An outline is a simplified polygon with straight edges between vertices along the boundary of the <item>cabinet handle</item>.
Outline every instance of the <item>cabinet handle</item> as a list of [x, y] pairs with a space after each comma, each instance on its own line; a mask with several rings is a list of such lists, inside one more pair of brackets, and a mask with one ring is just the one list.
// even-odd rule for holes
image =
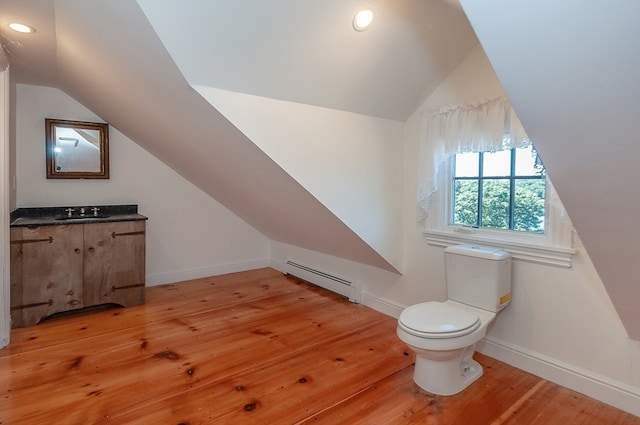
[[32, 243], [46, 242], [51, 243], [53, 242], [53, 237], [49, 236], [51, 237], [40, 239], [32, 239], [18, 240], [14, 240], [9, 243], [13, 244], [17, 244]]
[[143, 231], [136, 231], [132, 232], [128, 232], [120, 233], [112, 232], [111, 236], [114, 238], [117, 236], [122, 236], [139, 235], [143, 235], [146, 233]]
[[112, 286], [111, 290], [114, 292], [117, 290], [120, 290], [134, 288], [139, 287], [143, 287], [146, 285], [143, 283], [141, 284], [137, 284], [122, 286], [116, 287], [118, 286]]
[[93, 253], [95, 250], [95, 248], [93, 247], [89, 247], [88, 250], [89, 252]]
[[18, 310], [35, 307], [46, 305], [51, 306], [53, 305], [53, 301], [54, 300], [50, 299], [46, 302], [34, 303], [22, 305], [14, 306], [11, 307], [11, 310]]

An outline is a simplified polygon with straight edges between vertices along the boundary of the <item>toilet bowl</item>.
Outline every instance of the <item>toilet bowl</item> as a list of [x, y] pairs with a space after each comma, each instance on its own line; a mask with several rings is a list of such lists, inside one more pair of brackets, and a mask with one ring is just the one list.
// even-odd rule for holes
[[416, 354], [414, 380], [419, 387], [431, 393], [445, 396], [459, 393], [481, 376], [483, 372], [481, 365], [472, 359], [476, 343], [485, 336], [487, 327], [495, 317], [496, 313], [476, 308], [450, 300], [443, 302], [427, 302], [411, 306], [403, 311], [398, 320], [397, 335]]
[[511, 255], [497, 248], [472, 245], [458, 245], [445, 248], [445, 269], [448, 300], [441, 302], [425, 302], [411, 306], [402, 311], [398, 319], [397, 336], [415, 352], [416, 357], [414, 373], [414, 380], [419, 387], [431, 393], [441, 395], [452, 395], [462, 391], [481, 376], [483, 372], [481, 365], [472, 359], [476, 343], [486, 335], [488, 325], [495, 319], [497, 313], [507, 306], [511, 299]]

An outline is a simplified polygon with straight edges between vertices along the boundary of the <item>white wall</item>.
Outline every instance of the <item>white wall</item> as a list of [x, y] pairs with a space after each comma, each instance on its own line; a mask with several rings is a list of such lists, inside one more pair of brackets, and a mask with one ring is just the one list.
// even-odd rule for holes
[[640, 27], [640, 4], [637, 0], [576, 2], [572, 1], [500, 0], [461, 0], [461, 4], [529, 135], [538, 142], [536, 147], [572, 221], [580, 236], [630, 337], [640, 342], [640, 227], [637, 220], [640, 215], [640, 198], [638, 188], [640, 181]]
[[148, 217], [147, 228], [147, 284], [152, 285], [264, 266], [269, 264], [269, 244], [265, 237], [114, 128], [110, 127], [111, 178], [107, 180], [46, 180], [43, 120], [47, 118], [102, 122], [100, 118], [60, 90], [30, 85], [18, 85], [16, 105], [17, 207], [111, 204], [138, 204], [140, 213]]
[[10, 299], [9, 250], [9, 171], [9, 111], [10, 107], [9, 80], [9, 72], [6, 57], [3, 49], [0, 44], [0, 348], [4, 347], [9, 343], [10, 329]]
[[[574, 389], [640, 416], [640, 342], [629, 339], [585, 251], [578, 240], [572, 270], [517, 261], [513, 264], [513, 299], [510, 306], [499, 314], [485, 340], [477, 345], [480, 351], [548, 379]], [[422, 235], [423, 225], [416, 221], [416, 179], [418, 163], [418, 142], [423, 132], [421, 111], [417, 111], [405, 124], [404, 157], [403, 206], [398, 208], [404, 216], [402, 276], [272, 241], [271, 249], [273, 266], [280, 269], [284, 260], [291, 258], [360, 282], [364, 288], [363, 303], [396, 317], [403, 307], [421, 301], [446, 299], [443, 249], [427, 245]], [[482, 98], [504, 95], [502, 88], [482, 49], [478, 45], [419, 109], [425, 111], [445, 105], [464, 103]], [[325, 156], [349, 155], [343, 162], [356, 162], [361, 158], [352, 152], [327, 144]], [[307, 144], [289, 141], [287, 149], [300, 151], [296, 154], [302, 156]], [[252, 137], [266, 144], [274, 142], [252, 126]], [[272, 116], [274, 126], [286, 126], [295, 118], [287, 117], [281, 121]], [[325, 178], [325, 169], [306, 170], [317, 179]], [[264, 146], [266, 152], [278, 147]]]
[[404, 126], [402, 122], [357, 114], [297, 103], [226, 91], [209, 87], [197, 86], [196, 90], [299, 183], [396, 268], [400, 268], [402, 257], [402, 240], [401, 236], [402, 214], [398, 207], [402, 202], [402, 164], [401, 149]]
[[[513, 297], [511, 305], [499, 314], [485, 341], [479, 345], [479, 350], [542, 376], [591, 395], [640, 416], [640, 343], [629, 339], [586, 252], [578, 240], [572, 270], [515, 261], [513, 268]], [[479, 45], [420, 108], [424, 111], [446, 105], [469, 102], [480, 98], [505, 95], [482, 49]], [[405, 156], [407, 169], [406, 240], [407, 262], [412, 263], [427, 258], [442, 257], [442, 250], [429, 249], [419, 235], [421, 227], [409, 225], [415, 222], [415, 175], [418, 146], [415, 136], [420, 133], [421, 116], [417, 112], [408, 122]], [[419, 297], [421, 292], [416, 288], [406, 288]], [[443, 262], [437, 262], [437, 267], [443, 275]], [[410, 279], [408, 272], [404, 278]]]

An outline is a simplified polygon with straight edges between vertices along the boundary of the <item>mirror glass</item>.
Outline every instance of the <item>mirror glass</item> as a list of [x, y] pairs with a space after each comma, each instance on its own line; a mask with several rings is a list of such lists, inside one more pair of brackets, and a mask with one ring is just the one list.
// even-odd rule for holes
[[108, 124], [51, 119], [47, 118], [45, 122], [46, 132], [46, 148], [47, 178], [52, 179], [62, 178], [69, 179], [109, 179]]

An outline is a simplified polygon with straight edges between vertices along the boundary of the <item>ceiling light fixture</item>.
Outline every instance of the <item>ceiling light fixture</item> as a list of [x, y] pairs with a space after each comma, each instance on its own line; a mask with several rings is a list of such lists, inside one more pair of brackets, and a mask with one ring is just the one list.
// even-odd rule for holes
[[9, 27], [13, 30], [22, 33], [33, 33], [36, 31], [33, 27], [23, 24], [15, 22], [9, 24]]
[[353, 22], [353, 26], [356, 31], [363, 31], [368, 28], [373, 19], [373, 13], [370, 9], [359, 10], [355, 16]]

